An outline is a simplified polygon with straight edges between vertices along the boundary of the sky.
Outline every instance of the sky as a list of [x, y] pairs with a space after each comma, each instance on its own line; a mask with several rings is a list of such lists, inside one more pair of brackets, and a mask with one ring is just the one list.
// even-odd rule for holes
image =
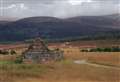
[[108, 15], [113, 14], [120, 13], [120, 0], [0, 0], [0, 17], [2, 18], [6, 17], [21, 18], [37, 16], [50, 16], [54, 17], [65, 18], [77, 16], [91, 16]]

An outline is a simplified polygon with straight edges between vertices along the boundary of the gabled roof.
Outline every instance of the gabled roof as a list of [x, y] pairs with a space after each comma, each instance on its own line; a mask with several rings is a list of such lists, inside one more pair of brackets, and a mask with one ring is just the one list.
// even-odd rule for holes
[[37, 40], [36, 38], [30, 46], [29, 45], [28, 51], [35, 52], [45, 51], [49, 51], [48, 47], [46, 45], [42, 39], [41, 38], [37, 38]]

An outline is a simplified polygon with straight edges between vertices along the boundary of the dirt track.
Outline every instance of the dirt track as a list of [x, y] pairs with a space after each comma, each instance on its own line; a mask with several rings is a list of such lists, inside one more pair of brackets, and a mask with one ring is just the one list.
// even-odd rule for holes
[[111, 69], [115, 69], [120, 70], [120, 68], [118, 67], [110, 66], [98, 64], [88, 62], [85, 60], [75, 60], [74, 63], [77, 64], [84, 64], [96, 67], [99, 67]]

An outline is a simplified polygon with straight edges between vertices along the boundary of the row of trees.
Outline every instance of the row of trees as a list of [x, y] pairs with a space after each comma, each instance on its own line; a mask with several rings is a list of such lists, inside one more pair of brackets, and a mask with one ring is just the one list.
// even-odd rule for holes
[[111, 48], [98, 48], [86, 49], [80, 50], [83, 52], [120, 52], [120, 47], [113, 47]]
[[0, 50], [0, 54], [5, 55], [12, 54], [10, 55], [15, 55], [16, 53], [16, 51], [14, 50], [9, 50], [11, 51], [5, 50]]

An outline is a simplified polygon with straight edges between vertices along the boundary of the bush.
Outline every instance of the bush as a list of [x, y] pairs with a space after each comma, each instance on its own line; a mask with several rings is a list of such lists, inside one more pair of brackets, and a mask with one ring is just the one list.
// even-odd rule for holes
[[12, 55], [16, 54], [16, 51], [12, 50], [10, 52], [11, 56]]
[[97, 52], [97, 50], [95, 49], [90, 49], [89, 53], [90, 52]]
[[81, 52], [88, 52], [90, 51], [86, 49], [82, 49], [84, 50], [81, 50]]
[[23, 62], [23, 58], [22, 57], [18, 57], [17, 59], [16, 57], [15, 63], [17, 64], [21, 64]]
[[105, 50], [102, 48], [97, 48], [96, 51], [101, 52]]
[[110, 48], [105, 48], [104, 47], [103, 52], [112, 52], [112, 49]]
[[9, 54], [9, 52], [5, 50], [0, 50], [0, 54], [7, 55]]

